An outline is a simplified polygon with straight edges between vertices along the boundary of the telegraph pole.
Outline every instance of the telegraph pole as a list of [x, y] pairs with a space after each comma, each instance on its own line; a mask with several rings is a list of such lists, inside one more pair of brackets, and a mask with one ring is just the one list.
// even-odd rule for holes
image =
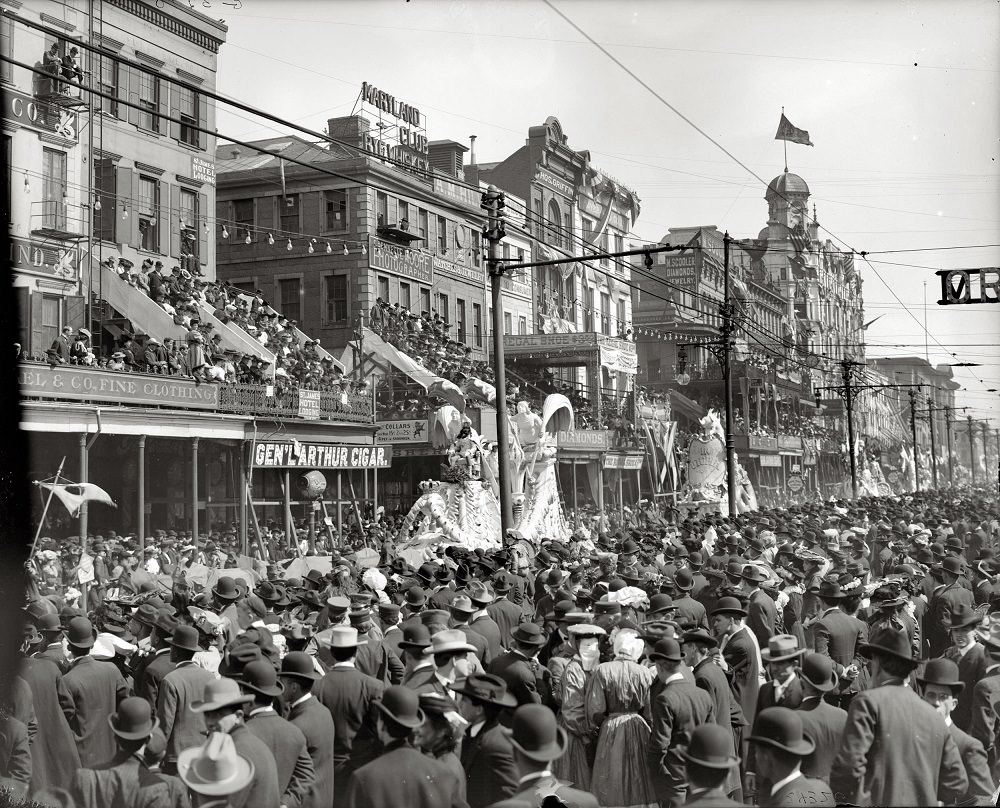
[[932, 402], [929, 396], [928, 401], [928, 418], [930, 430], [931, 453], [932, 475], [932, 486], [935, 491], [938, 487], [938, 466], [937, 462], [934, 423], [934, 410]]
[[945, 406], [944, 408], [947, 443], [948, 476], [949, 480], [949, 487], [954, 487], [952, 448], [951, 419], [950, 421], [951, 410], [951, 406]]
[[970, 413], [967, 417], [969, 435], [970, 457], [970, 467], [972, 486], [976, 485], [976, 471], [973, 418]]
[[857, 467], [855, 451], [855, 437], [853, 421], [853, 395], [851, 383], [851, 377], [853, 361], [846, 357], [841, 363], [842, 367], [842, 377], [844, 385], [844, 397], [847, 421], [848, 437], [848, 445], [852, 491], [852, 498], [856, 499], [858, 494], [857, 475]]
[[506, 234], [504, 226], [504, 194], [491, 183], [481, 197], [481, 206], [487, 213], [487, 222], [482, 231], [488, 243], [487, 266], [490, 279], [493, 314], [493, 348], [496, 397], [495, 398], [498, 445], [498, 481], [500, 493], [501, 539], [505, 538], [508, 530], [513, 528], [512, 496], [509, 481], [510, 474], [509, 429], [506, 393], [505, 366], [503, 336], [502, 282], [504, 267], [500, 260], [499, 245]]
[[730, 271], [729, 260], [731, 239], [727, 231], [724, 235], [724, 301], [722, 305], [722, 366], [724, 377], [725, 417], [726, 415], [725, 436], [728, 504], [730, 517], [737, 513], [736, 496], [736, 481], [735, 450], [733, 426], [732, 382], [731, 361], [731, 335], [734, 330], [733, 317], [733, 307], [730, 297]]
[[915, 472], [915, 491], [919, 491], [920, 487], [919, 472], [920, 472], [919, 463], [919, 452], [917, 440], [916, 417], [916, 398], [917, 392], [912, 389], [907, 392], [910, 399], [911, 409], [910, 418], [913, 443], [914, 468]]

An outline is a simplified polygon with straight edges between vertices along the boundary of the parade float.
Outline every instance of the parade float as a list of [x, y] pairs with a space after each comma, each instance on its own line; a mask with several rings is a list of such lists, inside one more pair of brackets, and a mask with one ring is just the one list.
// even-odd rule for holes
[[[676, 507], [683, 516], [692, 518], [712, 513], [729, 516], [728, 500], [725, 433], [718, 413], [711, 409], [699, 422], [700, 432], [692, 435], [686, 449], [686, 476]], [[739, 514], [758, 509], [758, 504], [752, 483], [737, 458], [736, 463], [737, 486], [736, 501]]]
[[[500, 454], [496, 443], [482, 439], [465, 416], [452, 406], [439, 408], [434, 417], [434, 433], [446, 436], [450, 444], [438, 480], [426, 480], [420, 484], [420, 495], [405, 518], [396, 540], [398, 554], [412, 564], [419, 564], [427, 555], [449, 545], [486, 550], [497, 549], [504, 544], [500, 514]], [[558, 490], [556, 470], [556, 433], [573, 427], [573, 408], [565, 396], [553, 393], [545, 399], [541, 415], [532, 412], [527, 402], [518, 402], [514, 415], [508, 416], [510, 443], [507, 483], [511, 486], [513, 522], [508, 544], [523, 547], [527, 554], [539, 546], [542, 538], [567, 541], [572, 530], [564, 517]]]

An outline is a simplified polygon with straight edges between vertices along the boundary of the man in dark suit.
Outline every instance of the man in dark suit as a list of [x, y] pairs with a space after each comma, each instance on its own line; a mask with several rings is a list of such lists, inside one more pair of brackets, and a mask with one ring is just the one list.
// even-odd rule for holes
[[358, 645], [357, 630], [350, 627], [338, 626], [331, 629], [330, 650], [334, 664], [318, 685], [317, 699], [329, 710], [335, 724], [334, 754], [335, 774], [335, 806], [346, 806], [347, 784], [351, 771], [364, 765], [375, 758], [377, 743], [370, 704], [381, 698], [385, 688], [382, 682], [357, 670], [354, 663]]
[[413, 808], [466, 808], [467, 804], [461, 797], [459, 776], [445, 765], [417, 750], [412, 743], [413, 732], [425, 722], [425, 715], [419, 707], [419, 696], [410, 689], [400, 686], [389, 686], [380, 700], [373, 703], [376, 732], [384, 748], [382, 753], [371, 762], [357, 769], [350, 775], [345, 804], [348, 808], [383, 808], [390, 806]]
[[657, 798], [664, 808], [677, 808], [684, 804], [687, 794], [686, 762], [681, 753], [688, 745], [695, 726], [714, 722], [714, 702], [707, 693], [688, 682], [680, 671], [682, 657], [677, 640], [666, 638], [657, 641], [647, 658], [656, 665], [657, 678], [650, 688], [651, 730], [648, 751], [648, 766]]
[[69, 326], [64, 326], [59, 337], [52, 343], [49, 353], [57, 357], [60, 364], [68, 364], [70, 359], [73, 342], [73, 328]]
[[777, 610], [774, 600], [760, 588], [760, 584], [768, 579], [765, 574], [757, 565], [749, 564], [744, 566], [741, 574], [743, 590], [748, 602], [747, 626], [757, 639], [758, 647], [762, 649], [766, 647], [770, 638], [777, 633]]
[[924, 621], [924, 633], [929, 643], [929, 654], [931, 658], [940, 657], [950, 644], [950, 633], [952, 624], [951, 615], [956, 608], [963, 604], [971, 608], [976, 607], [973, 593], [959, 584], [964, 568], [964, 563], [959, 557], [949, 556], [942, 560], [940, 566], [941, 584], [935, 587], [929, 599], [929, 604]]
[[493, 603], [493, 596], [487, 585], [480, 581], [475, 580], [470, 582], [466, 589], [466, 593], [476, 610], [472, 615], [468, 623], [468, 627], [485, 638], [488, 645], [488, 655], [491, 660], [499, 656], [505, 649], [502, 641], [501, 628], [490, 614], [488, 608]]
[[275, 711], [274, 702], [283, 692], [283, 688], [278, 684], [276, 671], [269, 661], [250, 662], [244, 667], [239, 682], [242, 689], [252, 695], [253, 701], [247, 706], [246, 727], [264, 743], [274, 756], [282, 805], [288, 808], [300, 808], [305, 805], [315, 779], [315, 773], [312, 759], [309, 754], [305, 737], [301, 731]]
[[382, 632], [382, 643], [396, 655], [398, 659], [403, 660], [403, 654], [399, 645], [403, 638], [401, 623], [401, 605], [394, 603], [379, 603], [377, 607], [378, 611], [378, 622]]
[[236, 680], [228, 678], [209, 680], [202, 699], [191, 704], [190, 709], [204, 716], [205, 725], [209, 733], [219, 732], [228, 734], [232, 739], [236, 753], [253, 763], [254, 777], [243, 790], [229, 797], [228, 808], [253, 808], [280, 805], [281, 794], [278, 779], [277, 768], [273, 754], [259, 737], [249, 731], [244, 722], [244, 711], [253, 700], [253, 696], [242, 693]]
[[726, 784], [738, 776], [739, 759], [733, 752], [731, 732], [727, 734], [725, 730], [717, 724], [705, 724], [694, 729], [687, 749], [680, 752], [686, 762], [686, 772], [688, 779], [688, 796], [684, 808], [739, 808], [744, 804], [728, 797]]
[[20, 660], [19, 676], [29, 687], [32, 704], [40, 730], [31, 743], [30, 753], [31, 767], [31, 794], [44, 787], [68, 788], [75, 771], [79, 766], [79, 754], [63, 710], [70, 700], [59, 669], [51, 660], [34, 657], [27, 657]]
[[940, 658], [928, 661], [922, 676], [916, 678], [922, 689], [922, 698], [943, 717], [963, 763], [969, 783], [969, 788], [965, 795], [957, 801], [959, 805], [992, 805], [995, 788], [989, 767], [986, 753], [981, 743], [960, 729], [949, 717], [955, 708], [958, 696], [965, 687], [959, 676], [959, 666], [949, 659]]
[[776, 808], [799, 804], [834, 807], [842, 800], [834, 795], [826, 782], [807, 777], [801, 773], [802, 759], [814, 751], [813, 741], [804, 736], [800, 716], [796, 711], [779, 706], [768, 708], [760, 713], [750, 740], [755, 749], [756, 763], [761, 780], [772, 784], [768, 790], [758, 794], [757, 805]]
[[81, 767], [92, 767], [103, 764], [112, 758], [117, 748], [114, 734], [106, 719], [116, 711], [120, 702], [128, 695], [127, 685], [118, 668], [112, 663], [98, 660], [89, 655], [98, 635], [90, 620], [84, 617], [75, 617], [69, 621], [66, 633], [71, 661], [63, 680], [68, 696], [63, 710], [78, 747]]
[[449, 618], [449, 627], [460, 631], [465, 635], [467, 642], [475, 648], [475, 654], [485, 668], [491, 660], [489, 643], [483, 635], [477, 632], [468, 625], [471, 617], [477, 610], [467, 595], [464, 591], [455, 593], [448, 606]]
[[483, 808], [512, 795], [517, 788], [517, 775], [510, 741], [500, 722], [501, 713], [518, 705], [515, 699], [508, 691], [505, 681], [498, 676], [486, 674], [471, 674], [459, 685], [450, 688], [463, 697], [459, 701], [459, 712], [469, 724], [461, 745], [460, 759], [466, 775], [466, 797], [470, 808]]
[[421, 686], [428, 684], [435, 674], [436, 670], [433, 657], [427, 655], [423, 652], [431, 646], [430, 637], [427, 627], [420, 623], [407, 626], [402, 630], [403, 638], [399, 643], [405, 669], [403, 678], [401, 683], [418, 691]]
[[62, 641], [63, 630], [58, 614], [45, 614], [38, 618], [38, 631], [44, 639], [44, 644], [39, 644], [40, 650], [33, 654], [33, 658], [51, 661], [59, 670], [60, 674], [64, 674], [68, 667], [68, 662]]
[[513, 648], [491, 662], [487, 669], [489, 673], [503, 677], [505, 669], [520, 663], [526, 665], [535, 676], [535, 690], [541, 703], [551, 706], [554, 702], [551, 681], [551, 672], [537, 660], [537, 656], [540, 650], [545, 644], [546, 638], [537, 624], [526, 622], [517, 626], [512, 633]]
[[500, 634], [500, 641], [503, 649], [509, 649], [512, 643], [511, 632], [524, 620], [524, 611], [520, 606], [512, 602], [508, 597], [513, 585], [510, 576], [506, 574], [501, 574], [494, 580], [494, 599], [486, 608], [487, 613], [497, 624]]
[[[681, 647], [685, 662], [692, 670], [696, 686], [708, 693], [714, 703], [713, 720], [727, 736], [732, 754], [735, 759], [737, 746], [737, 733], [742, 732], [745, 722], [738, 703], [733, 696], [726, 676], [722, 669], [711, 657], [711, 652], [719, 646], [717, 640], [704, 630], [688, 631], [682, 636]], [[738, 766], [725, 768], [725, 778], [718, 784], [724, 788], [724, 793], [738, 800], [743, 799]]]
[[987, 661], [984, 646], [976, 641], [977, 627], [981, 621], [980, 614], [965, 604], [959, 604], [951, 613], [951, 633], [952, 643], [945, 651], [942, 657], [957, 663], [959, 673], [959, 679], [965, 686], [957, 694], [957, 704], [949, 717], [961, 730], [968, 732], [971, 724], [973, 695], [975, 684], [981, 680], [986, 673]]
[[178, 625], [169, 640], [171, 660], [175, 666], [162, 679], [158, 690], [156, 710], [161, 729], [166, 739], [166, 750], [163, 767], [170, 774], [176, 770], [176, 762], [180, 752], [203, 742], [206, 731], [204, 715], [190, 709], [192, 704], [203, 699], [206, 686], [213, 678], [213, 674], [193, 662], [194, 655], [198, 650], [198, 630], [192, 626]]
[[695, 585], [695, 579], [691, 571], [687, 569], [681, 569], [674, 576], [674, 587], [677, 593], [673, 600], [673, 606], [675, 610], [675, 618], [680, 625], [700, 626], [707, 631], [709, 627], [707, 613], [704, 605], [695, 599], [692, 591]]
[[831, 658], [841, 684], [838, 689], [827, 694], [826, 699], [835, 706], [847, 707], [859, 688], [858, 679], [863, 666], [857, 651], [868, 639], [867, 624], [845, 612], [839, 607], [846, 596], [837, 580], [826, 578], [820, 582], [818, 596], [823, 605], [823, 610], [813, 625], [814, 650]]
[[803, 759], [802, 772], [808, 777], [828, 781], [833, 760], [839, 748], [847, 718], [846, 711], [828, 704], [822, 696], [838, 687], [838, 682], [832, 660], [828, 657], [814, 653], [807, 653], [802, 659], [799, 677], [802, 683], [803, 697], [798, 709], [804, 732], [815, 744], [815, 750]]
[[567, 746], [565, 730], [557, 726], [555, 715], [544, 705], [531, 704], [519, 707], [513, 716], [509, 742], [513, 751], [518, 778], [513, 796], [491, 804], [490, 808], [521, 808], [539, 806], [551, 795], [554, 799], [553, 805], [569, 805], [575, 808], [598, 808], [598, 802], [591, 793], [572, 788], [553, 777], [549, 769], [552, 762], [565, 754]]
[[363, 639], [365, 643], [359, 646], [355, 662], [357, 668], [362, 672], [382, 681], [384, 685], [401, 683], [405, 671], [403, 663], [387, 643], [372, 637], [372, 616], [367, 606], [350, 611], [349, 616], [350, 625], [357, 629], [359, 641]]
[[908, 687], [906, 681], [917, 664], [906, 632], [885, 628], [874, 633], [869, 643], [862, 646], [859, 653], [870, 658], [872, 687], [856, 695], [851, 703], [841, 745], [831, 769], [830, 783], [838, 801], [864, 805], [930, 805], [940, 800], [950, 804], [968, 791], [968, 779], [956, 746], [942, 717]]
[[284, 698], [288, 708], [288, 720], [301, 731], [306, 741], [306, 749], [312, 760], [315, 778], [302, 804], [302, 808], [327, 808], [332, 805], [334, 797], [334, 748], [335, 726], [329, 711], [312, 694], [312, 689], [321, 676], [315, 672], [310, 656], [303, 652], [290, 652], [282, 660], [279, 677], [284, 687]]
[[147, 699], [155, 709], [158, 702], [158, 691], [163, 678], [176, 666], [176, 662], [172, 659], [170, 639], [173, 631], [177, 625], [177, 620], [165, 610], [161, 610], [156, 619], [156, 631], [151, 634], [151, 644], [152, 650], [134, 679], [134, 691], [136, 695]]
[[994, 705], [1000, 702], [1000, 637], [992, 633], [986, 637], [980, 637], [979, 641], [984, 647], [987, 657], [987, 665], [982, 679], [974, 685], [970, 711], [970, 721], [969, 734], [981, 743], [986, 751], [993, 781], [1000, 780], [1000, 717]]
[[[748, 721], [754, 715], [758, 695], [762, 682], [761, 660], [755, 637], [749, 631], [744, 624], [747, 613], [738, 598], [726, 596], [720, 598], [711, 615], [714, 635], [719, 639], [720, 647], [713, 657], [723, 668], [729, 678], [733, 694], [738, 702], [743, 716]], [[745, 760], [747, 739], [745, 735], [739, 739], [738, 755]]]

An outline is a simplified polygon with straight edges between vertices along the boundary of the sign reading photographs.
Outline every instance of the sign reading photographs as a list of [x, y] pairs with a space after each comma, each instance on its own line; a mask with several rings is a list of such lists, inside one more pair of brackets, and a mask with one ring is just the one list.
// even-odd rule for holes
[[297, 442], [285, 443], [263, 441], [255, 444], [252, 457], [254, 468], [291, 468], [348, 469], [387, 468], [391, 466], [392, 446], [357, 446], [304, 443]]
[[[419, 109], [363, 81], [361, 92], [362, 114], [367, 112], [378, 119], [378, 124], [373, 130], [374, 134], [366, 135], [366, 149], [381, 157], [399, 162], [423, 171], [428, 169], [428, 143], [425, 127], [421, 124], [422, 116]], [[399, 122], [394, 125], [383, 122], [383, 114]]]
[[432, 283], [433, 272], [432, 255], [412, 249], [406, 248], [371, 236], [369, 254], [371, 268], [390, 272], [408, 277], [428, 285]]

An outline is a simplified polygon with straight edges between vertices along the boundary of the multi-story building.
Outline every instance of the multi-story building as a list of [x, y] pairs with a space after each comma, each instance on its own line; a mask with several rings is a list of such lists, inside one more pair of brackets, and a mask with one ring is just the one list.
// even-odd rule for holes
[[[5, 199], [20, 316], [22, 427], [31, 434], [28, 473], [33, 480], [52, 479], [58, 468], [62, 481], [93, 482], [105, 489], [120, 507], [83, 507], [78, 525], [46, 526], [62, 535], [112, 529], [144, 538], [152, 528], [190, 530], [195, 535], [235, 524], [245, 542], [252, 515], [288, 526], [293, 515], [307, 512], [289, 474], [304, 464], [337, 470], [336, 524], [353, 498], [341, 493], [341, 477], [359, 489], [373, 467], [387, 464], [386, 454], [329, 452], [330, 447], [371, 446], [373, 438], [371, 395], [346, 392], [340, 397], [316, 390], [279, 393], [264, 385], [199, 384], [186, 376], [152, 373], [140, 358], [131, 373], [103, 367], [113, 351], [134, 336], [141, 358], [148, 338], [184, 340], [190, 322], [178, 321], [138, 285], [138, 269], [146, 262], [211, 283], [215, 278], [215, 90], [218, 53], [226, 38], [226, 26], [190, 5], [174, 2], [49, 0], [27, 3], [5, 0], [1, 26], [3, 54], [19, 64], [3, 63], [3, 137], [10, 192]], [[202, 301], [193, 312], [221, 338], [220, 347], [265, 358], [275, 358], [239, 328], [216, 319]], [[91, 338], [92, 354], [80, 362], [41, 361], [65, 328]], [[282, 442], [260, 440], [277, 431], [281, 419]], [[297, 444], [305, 454], [284, 451]]]
[[[737, 314], [734, 350], [734, 424], [740, 458], [764, 503], [777, 503], [787, 496], [789, 479], [803, 496], [839, 485], [843, 476], [836, 437], [844, 426], [842, 419], [815, 420], [814, 388], [833, 384], [824, 373], [836, 370], [836, 363], [846, 357], [864, 361], [861, 284], [852, 257], [819, 240], [815, 216], [807, 223], [808, 185], [797, 175], [784, 173], [769, 184], [764, 197], [768, 204], [768, 225], [753, 239], [732, 238], [729, 251], [730, 292]], [[722, 323], [718, 309], [724, 298], [724, 235], [714, 226], [671, 228], [660, 243], [685, 249], [651, 255], [652, 267], [640, 259], [633, 262], [633, 277], [639, 282], [634, 301], [640, 384], [653, 392], [669, 392], [674, 411], [689, 430], [708, 407], [723, 411], [722, 372], [715, 355]]]
[[635, 346], [632, 336], [631, 268], [627, 260], [605, 255], [628, 249], [627, 236], [640, 213], [639, 195], [593, 165], [588, 151], [573, 150], [559, 120], [550, 116], [542, 125], [531, 127], [524, 145], [501, 161], [469, 165], [465, 178], [472, 183], [488, 183], [525, 201], [525, 231], [532, 241], [531, 261], [561, 261], [590, 253], [604, 256], [590, 261], [572, 261], [531, 268], [531, 279], [534, 298], [534, 321], [528, 333], [505, 336], [507, 380], [529, 399], [554, 390], [570, 394], [575, 403], [578, 434], [561, 436], [560, 473], [564, 491], [579, 492], [577, 466], [582, 466], [590, 501], [605, 502], [604, 468], [617, 470], [618, 486], [608, 494], [619, 502], [638, 498], [638, 483], [628, 471], [641, 472], [642, 457], [623, 455], [614, 425], [634, 421]]

